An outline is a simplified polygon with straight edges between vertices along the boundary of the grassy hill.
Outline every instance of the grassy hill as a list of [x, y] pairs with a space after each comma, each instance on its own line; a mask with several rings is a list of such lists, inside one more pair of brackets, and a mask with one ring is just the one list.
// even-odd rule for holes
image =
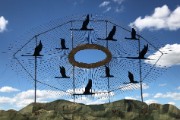
[[167, 104], [163, 105], [157, 104], [152, 104], [148, 105], [139, 101], [133, 100], [121, 100], [110, 103], [103, 104], [97, 105], [86, 105], [63, 100], [58, 100], [48, 103], [38, 103], [34, 104], [34, 103], [30, 104], [24, 108], [19, 111], [11, 110], [6, 111], [0, 110], [0, 120], [180, 120], [180, 110], [176, 107], [172, 105]]

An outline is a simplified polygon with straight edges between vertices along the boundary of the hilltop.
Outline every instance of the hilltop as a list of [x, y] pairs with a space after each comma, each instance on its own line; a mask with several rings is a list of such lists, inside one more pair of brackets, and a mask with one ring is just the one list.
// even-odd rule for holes
[[37, 104], [32, 103], [22, 109], [18, 111], [13, 110], [3, 111], [5, 110], [0, 110], [0, 120], [53, 120], [180, 120], [180, 110], [175, 106], [168, 104], [160, 105], [162, 104], [155, 104], [155, 103], [148, 105], [139, 101], [133, 100], [121, 100], [110, 103], [103, 104], [97, 105], [88, 105], [70, 102], [71, 101], [61, 100], [57, 100], [52, 102], [46, 103], [35, 103]]

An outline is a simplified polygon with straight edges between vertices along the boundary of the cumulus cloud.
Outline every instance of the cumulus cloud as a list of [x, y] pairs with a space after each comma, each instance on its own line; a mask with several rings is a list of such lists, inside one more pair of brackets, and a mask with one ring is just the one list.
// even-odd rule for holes
[[146, 100], [145, 103], [149, 104], [147, 105], [154, 103], [158, 103], [158, 101], [153, 99], [148, 99], [150, 100]]
[[109, 10], [113, 10], [117, 13], [119, 13], [123, 11], [124, 10], [124, 6], [122, 6], [122, 3], [126, 0], [114, 0], [110, 1], [104, 1], [100, 4], [99, 5], [100, 8], [105, 8], [105, 10], [103, 12], [105, 13], [111, 11]]
[[150, 96], [149, 93], [143, 93], [143, 98], [149, 97]]
[[[164, 67], [162, 66], [170, 67], [176, 65], [180, 65], [180, 44], [174, 44], [170, 45], [172, 44], [168, 44], [164, 46], [165, 47], [160, 48], [158, 52], [157, 50], [157, 52], [152, 55], [148, 56], [148, 58], [153, 59], [157, 59], [161, 54], [159, 51], [162, 51], [163, 53], [167, 53], [163, 55], [156, 65], [158, 67]], [[146, 60], [146, 62], [150, 64], [154, 64], [155, 62], [156, 61], [152, 60], [148, 62]]]
[[167, 85], [166, 83], [162, 83], [164, 84], [159, 84], [160, 87], [163, 87]]
[[[135, 90], [133, 89], [138, 90], [140, 89], [140, 84], [138, 82], [137, 84], [129, 83], [130, 84], [122, 85], [118, 88], [124, 91], [131, 90]], [[144, 89], [148, 89], [149, 87], [146, 83], [142, 83], [142, 88]]]
[[134, 22], [130, 23], [131, 28], [133, 26], [134, 26], [140, 30], [142, 30], [146, 28], [149, 29], [157, 29], [155, 30], [163, 29], [174, 30], [178, 30], [180, 27], [180, 6], [179, 6], [173, 11], [170, 10], [167, 5], [162, 5], [164, 6], [155, 8], [154, 13], [152, 15], [148, 15], [143, 18], [141, 16], [137, 18]]
[[175, 102], [168, 102], [168, 104], [175, 105]]
[[105, 11], [103, 12], [107, 12], [111, 10], [111, 7], [107, 7]]
[[180, 100], [180, 93], [176, 92], [168, 92], [166, 93], [158, 93], [153, 97], [156, 98], [170, 98], [174, 100]]
[[104, 7], [109, 5], [110, 3], [110, 1], [104, 1], [98, 6], [100, 7]]
[[8, 19], [7, 21], [3, 16], [0, 16], [0, 32], [4, 32], [6, 29], [8, 23]]
[[16, 92], [20, 90], [17, 89], [9, 86], [5, 86], [0, 88], [0, 92]]
[[138, 100], [134, 97], [130, 96], [126, 96], [125, 99], [130, 100]]
[[11, 104], [12, 103], [12, 99], [8, 97], [0, 97], [0, 104], [9, 104], [10, 103]]
[[180, 90], [180, 86], [176, 89]]
[[122, 4], [124, 1], [125, 0], [113, 0], [115, 3]]
[[[12, 97], [0, 97], [0, 104], [4, 104], [11, 105], [15, 108], [18, 109], [24, 107], [33, 102], [34, 102], [34, 90], [28, 90], [26, 91], [20, 92], [14, 96]], [[44, 90], [37, 90], [37, 102], [48, 102], [50, 100], [58, 99], [60, 97], [65, 94], [66, 93], [64, 93], [60, 91]]]

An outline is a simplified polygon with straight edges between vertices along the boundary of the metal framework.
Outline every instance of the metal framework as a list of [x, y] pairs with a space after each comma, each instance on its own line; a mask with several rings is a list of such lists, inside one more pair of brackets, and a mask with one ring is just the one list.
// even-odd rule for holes
[[[137, 33], [138, 39], [134, 40], [133, 39], [127, 40], [123, 38], [129, 36], [132, 31], [129, 30], [106, 19], [102, 18], [102, 19], [90, 17], [88, 25], [91, 28], [87, 29], [80, 29], [85, 18], [83, 17], [77, 17], [77, 19], [72, 19], [68, 20], [63, 23], [59, 23], [52, 26], [36, 34], [25, 44], [18, 50], [14, 53], [14, 57], [21, 66], [34, 81], [35, 93], [34, 102], [37, 102], [36, 98], [37, 94], [37, 83], [62, 92], [68, 95], [73, 96], [74, 102], [77, 96], [103, 94], [108, 97], [109, 102], [111, 101], [112, 93], [119, 94], [118, 91], [127, 91], [129, 86], [132, 89], [137, 89], [138, 87], [135, 83], [131, 83], [124, 85], [124, 82], [129, 81], [128, 78], [127, 71], [134, 71], [134, 78], [139, 79], [141, 100], [143, 103], [143, 84], [144, 82], [148, 83], [152, 77], [155, 77], [159, 75], [160, 68], [156, 66], [161, 57], [162, 57], [163, 53], [146, 39]], [[106, 59], [99, 62], [90, 64], [80, 63], [74, 60], [74, 54], [83, 49], [99, 49], [107, 55]], [[138, 60], [132, 59], [128, 59], [132, 56], [137, 56], [140, 54], [143, 44], [148, 44], [151, 48], [152, 51], [149, 50], [151, 54], [157, 51], [160, 53], [159, 57], [154, 60], [154, 64], [148, 64], [149, 59], [141, 59], [136, 57]], [[87, 83], [87, 79], [92, 79], [93, 83], [92, 84], [91, 93], [84, 94], [82, 89], [77, 93], [77, 88], [84, 88], [83, 86]], [[42, 51], [43, 56], [33, 55], [34, 48], [38, 46], [38, 41], [42, 41], [43, 46]], [[34, 57], [34, 73], [27, 61], [23, 57]], [[58, 40], [50, 40], [53, 39], [64, 39], [68, 48], [65, 47], [65, 43], [63, 43], [64, 47], [62, 47], [62, 40], [60, 48], [56, 49], [58, 44]], [[54, 78], [55, 74], [57, 74], [58, 69], [54, 69], [60, 66], [60, 72], [62, 76]], [[110, 34], [116, 27], [115, 33], [111, 36], [115, 37], [111, 40], [106, 39], [110, 38]], [[106, 70], [110, 72], [114, 75], [104, 76]], [[53, 80], [51, 82], [43, 80], [48, 78]], [[93, 85], [96, 91], [92, 91]], [[69, 77], [65, 76], [69, 73]], [[107, 66], [105, 71], [104, 66]], [[103, 84], [102, 87], [98, 85]], [[106, 79], [107, 81], [102, 80]]]

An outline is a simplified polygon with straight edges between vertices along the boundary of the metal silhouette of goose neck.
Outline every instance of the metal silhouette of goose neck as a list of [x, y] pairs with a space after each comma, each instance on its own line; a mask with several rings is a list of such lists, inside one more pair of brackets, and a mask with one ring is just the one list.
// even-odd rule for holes
[[[129, 59], [148, 59], [148, 58], [145, 57], [146, 54], [148, 50], [148, 44], [147, 45], [144, 45], [144, 48], [139, 52], [139, 56], [138, 57], [125, 57]], [[149, 60], [151, 60], [149, 59]]]
[[[89, 79], [88, 83], [85, 88], [85, 90], [83, 94], [92, 94], [92, 81], [93, 80]], [[90, 90], [91, 90], [91, 91], [90, 92]]]
[[41, 40], [38, 45], [36, 47], [34, 51], [33, 57], [34, 56], [43, 56], [41, 55], [40, 54], [40, 53], [43, 47]]
[[70, 78], [70, 77], [66, 75], [66, 69], [62, 66], [60, 66], [60, 73], [63, 79], [64, 78]]
[[136, 30], [133, 28], [132, 27], [131, 33], [131, 37], [129, 38], [125, 37], [125, 39], [135, 40], [139, 40], [140, 39], [136, 37], [140, 37], [140, 36], [136, 34]]

